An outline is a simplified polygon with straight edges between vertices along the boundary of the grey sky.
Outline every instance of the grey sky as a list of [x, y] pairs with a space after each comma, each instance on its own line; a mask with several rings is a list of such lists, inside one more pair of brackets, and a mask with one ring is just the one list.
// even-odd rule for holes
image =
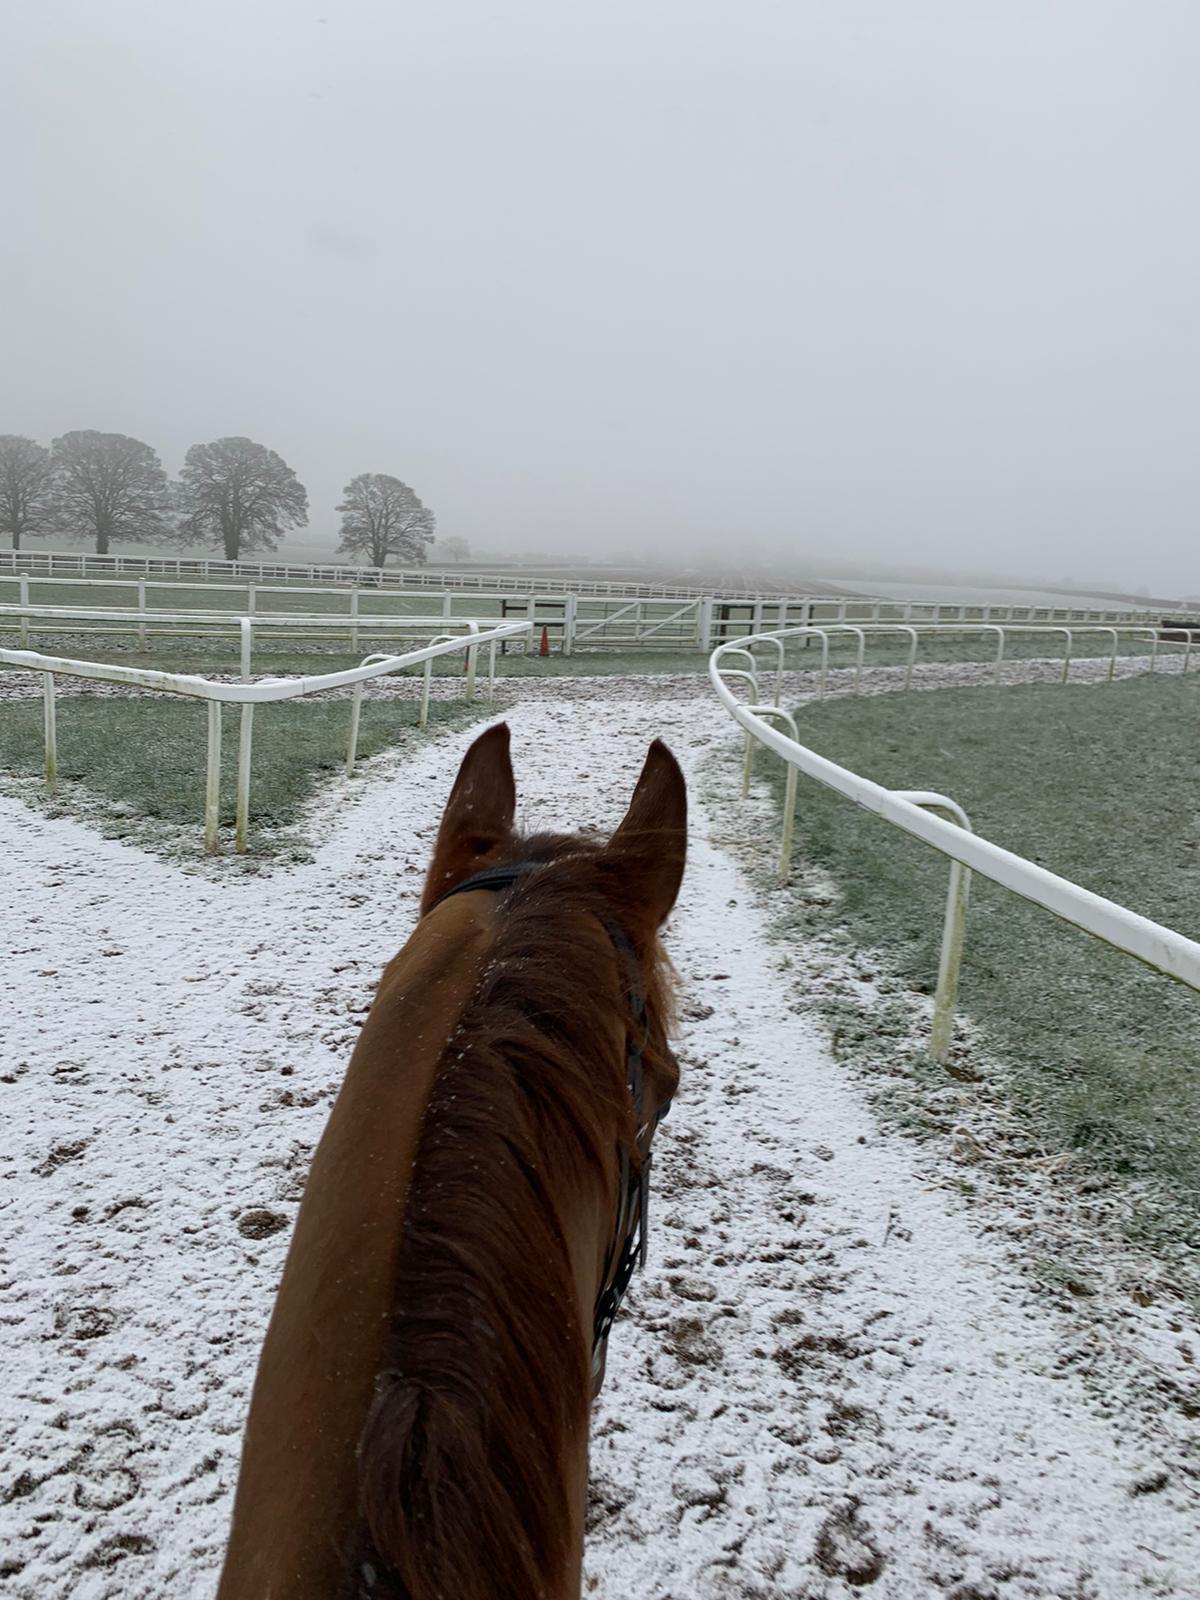
[[191, 442], [244, 432], [279, 450], [311, 489], [311, 543], [332, 542], [339, 487], [359, 470], [396, 472], [438, 512], [440, 529], [484, 548], [640, 551], [679, 560], [718, 549], [795, 552], [834, 570], [854, 555], [1197, 590], [1200, 379], [1200, 5], [1149, 0], [824, 0], [588, 0], [403, 0], [8, 0], [0, 25], [4, 315], [0, 427], [45, 439], [75, 426], [129, 431], [154, 443], [173, 472]]

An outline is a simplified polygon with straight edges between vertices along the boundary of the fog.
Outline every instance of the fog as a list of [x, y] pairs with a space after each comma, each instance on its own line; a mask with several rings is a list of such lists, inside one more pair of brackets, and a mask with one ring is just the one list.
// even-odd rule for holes
[[1200, 400], [1200, 111], [1195, 93], [1200, 7], [1159, 1], [759, 0], [509, 0], [504, 6], [459, 0], [201, 0], [9, 0], [0, 23], [4, 329], [0, 429], [43, 439], [89, 426], [144, 437], [174, 472], [190, 443], [243, 432], [281, 452], [311, 492], [307, 546], [333, 546], [340, 486], [362, 470], [398, 474], [474, 549], [798, 562], [835, 573], [865, 560], [1195, 592]]

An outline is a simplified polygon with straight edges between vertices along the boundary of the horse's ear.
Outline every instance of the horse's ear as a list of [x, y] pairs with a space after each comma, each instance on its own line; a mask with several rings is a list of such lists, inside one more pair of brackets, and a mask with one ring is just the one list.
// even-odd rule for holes
[[664, 922], [676, 900], [684, 871], [687, 837], [687, 797], [684, 777], [674, 756], [659, 739], [652, 742], [627, 813], [600, 858], [605, 867], [620, 875], [619, 898], [635, 911], [642, 911], [654, 929]]
[[446, 805], [422, 898], [422, 916], [441, 895], [489, 863], [489, 859], [512, 836], [516, 796], [510, 753], [510, 729], [503, 722], [491, 728], [474, 741], [464, 757]]

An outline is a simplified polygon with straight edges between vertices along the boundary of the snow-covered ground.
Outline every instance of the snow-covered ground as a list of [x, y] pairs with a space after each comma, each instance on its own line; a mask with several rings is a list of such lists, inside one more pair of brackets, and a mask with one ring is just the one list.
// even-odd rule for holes
[[[865, 1589], [893, 1600], [1200, 1595], [1200, 1517], [1178, 1430], [1083, 1378], [1071, 1356], [1079, 1330], [1034, 1291], [1009, 1254], [1009, 1236], [930, 1174], [929, 1157], [882, 1128], [829, 1046], [768, 936], [769, 911], [727, 847], [729, 814], [702, 804], [701, 767], [737, 741], [714, 700], [675, 679], [505, 684], [524, 819], [531, 825], [613, 825], [623, 811], [648, 738], [663, 732], [694, 780], [690, 867], [668, 942], [683, 979], [682, 1093], [660, 1135], [650, 1268], [615, 1332], [595, 1427], [586, 1593], [607, 1600], [842, 1600]], [[314, 810], [315, 861], [250, 876], [195, 872], [0, 798], [0, 925], [4, 930], [0, 1180], [0, 1325], [5, 1368], [0, 1426], [0, 1575], [15, 1600], [130, 1600], [211, 1594], [222, 1549], [250, 1381], [306, 1167], [380, 968], [405, 938], [449, 780], [474, 730], [370, 762], [359, 780], [335, 784]], [[1162, 1333], [1200, 1363], [1200, 1342], [1181, 1326]]]

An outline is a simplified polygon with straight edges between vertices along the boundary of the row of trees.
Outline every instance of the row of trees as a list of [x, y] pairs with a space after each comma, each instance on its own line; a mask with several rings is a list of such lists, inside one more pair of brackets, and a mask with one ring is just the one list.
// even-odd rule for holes
[[[189, 448], [177, 482], [171, 484], [154, 449], [126, 435], [85, 430], [65, 433], [48, 448], [20, 435], [0, 435], [0, 535], [10, 535], [14, 551], [27, 539], [51, 537], [92, 540], [101, 555], [122, 543], [167, 543], [220, 548], [228, 561], [259, 550], [273, 550], [287, 530], [307, 525], [309, 497], [293, 471], [276, 452], [245, 437], [225, 437]], [[341, 518], [339, 550], [377, 567], [395, 559], [411, 564], [423, 562], [434, 533], [434, 515], [407, 484], [386, 473], [361, 473], [349, 481], [337, 509]]]

